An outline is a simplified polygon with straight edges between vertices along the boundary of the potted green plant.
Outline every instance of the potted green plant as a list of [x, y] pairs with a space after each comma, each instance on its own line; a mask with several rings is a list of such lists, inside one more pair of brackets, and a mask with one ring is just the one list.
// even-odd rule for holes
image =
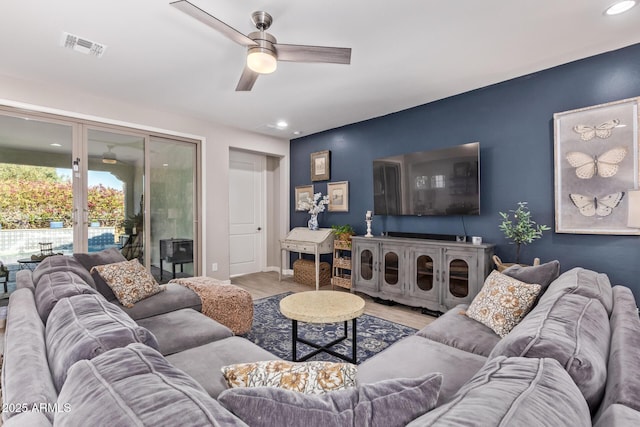
[[337, 239], [343, 241], [348, 242], [349, 247], [351, 243], [351, 236], [355, 235], [355, 232], [352, 226], [348, 224], [344, 225], [332, 225], [331, 228]]
[[133, 233], [134, 221], [130, 219], [124, 219], [120, 224], [121, 226], [124, 230], [124, 234], [130, 235]]
[[[547, 225], [538, 224], [532, 220], [530, 212], [526, 202], [518, 202], [518, 206], [516, 210], [511, 210], [507, 213], [503, 212], [499, 212], [503, 222], [499, 225], [500, 230], [504, 233], [506, 238], [512, 241], [511, 243], [516, 245], [516, 255], [515, 262], [519, 264], [520, 258], [520, 253], [521, 245], [530, 243], [534, 240], [542, 237], [543, 232], [551, 229]], [[511, 212], [513, 215], [513, 221], [510, 216]]]

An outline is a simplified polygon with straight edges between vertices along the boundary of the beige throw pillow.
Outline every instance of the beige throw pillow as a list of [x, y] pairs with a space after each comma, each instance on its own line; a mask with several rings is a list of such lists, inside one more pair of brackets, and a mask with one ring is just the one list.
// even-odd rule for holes
[[125, 307], [130, 308], [137, 302], [164, 290], [156, 281], [149, 271], [142, 266], [137, 259], [109, 264], [96, 266], [91, 269], [91, 272], [97, 272], [104, 281], [113, 291], [119, 302]]
[[541, 289], [541, 285], [524, 283], [494, 270], [487, 278], [482, 289], [476, 296], [466, 311], [467, 316], [488, 326], [501, 337], [505, 336], [522, 320], [532, 307]]
[[292, 362], [281, 360], [273, 361], [264, 361], [231, 365], [222, 367], [222, 371], [229, 387], [276, 387], [308, 394], [321, 394], [331, 391], [355, 387], [357, 366], [349, 363], [338, 363], [318, 361], [306, 362]]

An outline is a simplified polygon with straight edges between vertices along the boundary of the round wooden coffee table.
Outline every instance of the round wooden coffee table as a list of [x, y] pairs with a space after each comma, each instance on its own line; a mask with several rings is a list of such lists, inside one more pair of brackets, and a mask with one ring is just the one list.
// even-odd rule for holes
[[[293, 361], [304, 361], [321, 352], [325, 352], [334, 356], [355, 364], [357, 360], [357, 345], [356, 334], [357, 318], [364, 313], [365, 302], [361, 297], [347, 292], [335, 291], [308, 291], [292, 294], [280, 300], [280, 310], [284, 316], [292, 320], [292, 349]], [[298, 321], [309, 323], [327, 323], [344, 322], [344, 335], [329, 343], [322, 345], [308, 341], [298, 336]], [[350, 319], [352, 323], [352, 357], [345, 356], [330, 349], [331, 347], [347, 338], [347, 324]], [[297, 358], [297, 341], [306, 344], [317, 349], [302, 357]]]

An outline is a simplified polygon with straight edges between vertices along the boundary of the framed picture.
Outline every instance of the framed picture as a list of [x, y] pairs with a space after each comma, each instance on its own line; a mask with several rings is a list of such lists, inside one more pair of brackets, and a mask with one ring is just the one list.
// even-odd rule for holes
[[348, 212], [349, 208], [349, 202], [348, 181], [343, 181], [341, 182], [327, 183], [327, 192], [329, 196], [329, 201], [328, 210], [334, 212]]
[[301, 204], [308, 203], [312, 203], [314, 194], [314, 185], [307, 185], [305, 186], [295, 186], [295, 211], [307, 211], [309, 210], [301, 206]]
[[628, 191], [638, 189], [639, 163], [638, 106], [640, 98], [633, 98], [600, 105], [554, 114], [555, 216], [556, 220], [555, 229], [556, 233], [638, 235], [640, 230], [628, 227]]
[[328, 150], [312, 153], [311, 153], [310, 157], [311, 171], [311, 181], [321, 181], [330, 179], [330, 151]]

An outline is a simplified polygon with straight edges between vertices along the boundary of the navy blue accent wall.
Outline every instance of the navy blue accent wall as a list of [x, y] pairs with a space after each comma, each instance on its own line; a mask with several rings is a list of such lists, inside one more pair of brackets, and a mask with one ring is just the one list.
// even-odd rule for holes
[[[553, 114], [559, 112], [640, 96], [640, 43], [626, 48], [571, 63], [385, 116], [296, 139], [291, 142], [291, 226], [305, 226], [308, 216], [305, 212], [294, 212], [294, 186], [310, 184], [310, 153], [323, 150], [331, 150], [331, 181], [349, 181], [349, 213], [323, 213], [319, 215], [320, 227], [329, 227], [333, 224], [352, 224], [359, 235], [366, 233], [365, 212], [373, 209], [372, 161], [378, 157], [446, 147], [476, 141], [481, 143], [481, 216], [424, 217], [374, 216], [373, 231], [377, 236], [384, 231], [392, 231], [481, 236], [485, 242], [497, 244], [496, 253], [506, 262], [514, 260], [516, 247], [510, 245], [498, 228], [500, 221], [498, 212], [516, 208], [517, 201], [527, 201], [535, 221], [553, 228], [543, 238], [522, 248], [521, 262], [531, 263], [534, 257], [540, 257], [543, 262], [558, 258], [563, 271], [579, 266], [607, 273], [613, 284], [623, 284], [630, 287], [640, 303], [640, 236], [554, 234], [554, 147]], [[315, 183], [315, 190], [326, 194], [326, 181]]]

